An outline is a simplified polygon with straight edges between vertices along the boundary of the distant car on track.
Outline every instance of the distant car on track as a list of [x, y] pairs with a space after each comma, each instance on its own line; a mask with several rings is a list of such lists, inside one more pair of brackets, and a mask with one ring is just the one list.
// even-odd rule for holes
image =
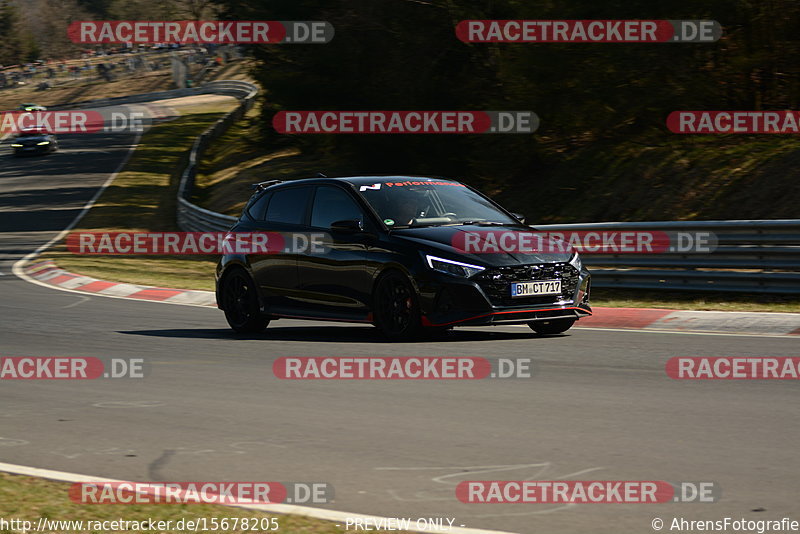
[[319, 178], [260, 184], [232, 230], [231, 238], [238, 233], [280, 232], [282, 236], [323, 232], [330, 240], [323, 252], [288, 249], [279, 253], [243, 254], [228, 250], [217, 265], [216, 296], [230, 326], [238, 332], [259, 332], [278, 317], [373, 323], [390, 339], [408, 339], [428, 331], [444, 330], [454, 326], [526, 324], [538, 334], [556, 334], [568, 330], [578, 318], [592, 314], [589, 303], [590, 275], [575, 252], [546, 253], [469, 253], [454, 244], [462, 231], [477, 235], [483, 231], [532, 232], [521, 220], [472, 188], [451, 180], [402, 176], [365, 176], [341, 178]]
[[19, 109], [22, 111], [45, 111], [48, 109], [44, 106], [43, 106], [31, 103], [26, 103], [21, 105]]
[[11, 146], [14, 150], [14, 155], [18, 156], [44, 154], [48, 154], [58, 150], [58, 142], [56, 136], [47, 132], [38, 130], [34, 130], [20, 133], [11, 141]]

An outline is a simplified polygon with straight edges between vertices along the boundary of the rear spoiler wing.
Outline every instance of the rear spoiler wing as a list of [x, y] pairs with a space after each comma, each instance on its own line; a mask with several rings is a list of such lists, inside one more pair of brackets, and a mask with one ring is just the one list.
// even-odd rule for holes
[[270, 180], [262, 182], [252, 184], [251, 186], [253, 190], [260, 191], [276, 184], [284, 182], [283, 180], [276, 179]]

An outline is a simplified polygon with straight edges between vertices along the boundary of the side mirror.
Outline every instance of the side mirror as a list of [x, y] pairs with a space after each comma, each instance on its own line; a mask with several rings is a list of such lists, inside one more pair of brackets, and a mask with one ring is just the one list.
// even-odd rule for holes
[[517, 213], [512, 213], [513, 216], [518, 219], [521, 223], [525, 223], [525, 216], [521, 214]]
[[358, 233], [363, 232], [363, 224], [361, 220], [356, 219], [352, 220], [344, 220], [336, 221], [331, 224], [331, 231], [346, 233]]

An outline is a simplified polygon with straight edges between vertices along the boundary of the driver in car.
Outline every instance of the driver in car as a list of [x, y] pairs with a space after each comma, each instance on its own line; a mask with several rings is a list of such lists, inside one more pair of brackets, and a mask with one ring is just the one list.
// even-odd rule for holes
[[395, 215], [396, 213], [395, 224], [404, 226], [412, 224], [416, 218], [420, 216], [421, 213], [414, 199], [409, 196], [401, 198], [398, 202], [397, 201]]

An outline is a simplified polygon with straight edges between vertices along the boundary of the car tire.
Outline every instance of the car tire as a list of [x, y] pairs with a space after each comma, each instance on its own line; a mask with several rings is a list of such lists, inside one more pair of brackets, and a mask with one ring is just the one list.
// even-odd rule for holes
[[553, 335], [563, 333], [572, 327], [577, 319], [569, 319], [556, 319], [548, 321], [535, 321], [527, 323], [530, 328], [540, 335]]
[[233, 330], [239, 333], [258, 333], [264, 331], [271, 320], [260, 313], [255, 284], [249, 274], [243, 269], [237, 268], [225, 275], [222, 281], [221, 303], [228, 323]]
[[391, 271], [379, 277], [373, 296], [373, 313], [375, 326], [388, 338], [395, 341], [400, 340], [411, 340], [419, 338], [423, 331], [421, 324], [421, 315], [418, 298], [412, 284], [405, 275], [396, 271]]

